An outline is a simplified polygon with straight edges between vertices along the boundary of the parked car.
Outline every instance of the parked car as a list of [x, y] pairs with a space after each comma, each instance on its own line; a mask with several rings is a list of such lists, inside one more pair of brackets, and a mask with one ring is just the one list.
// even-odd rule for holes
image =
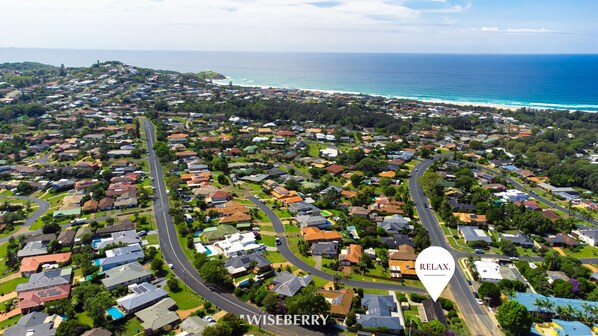
[[470, 285], [471, 287], [472, 283], [471, 280], [467, 280], [468, 285]]
[[209, 316], [206, 316], [202, 319], [205, 321], [210, 323], [215, 322], [216, 322], [214, 318], [213, 317], [208, 315]]
[[275, 244], [278, 245], [276, 246], [281, 245], [281, 243], [280, 238], [276, 237], [275, 240]]
[[481, 299], [477, 298], [476, 300], [478, 304], [483, 305], [483, 301]]
[[174, 269], [174, 265], [171, 263], [168, 264], [169, 269]]

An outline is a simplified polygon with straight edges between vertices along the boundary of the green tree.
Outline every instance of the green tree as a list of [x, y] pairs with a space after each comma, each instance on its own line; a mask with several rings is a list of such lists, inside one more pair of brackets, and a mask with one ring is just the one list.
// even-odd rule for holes
[[171, 292], [177, 292], [181, 291], [180, 283], [179, 283], [178, 279], [172, 277], [167, 280], [167, 285]]
[[315, 286], [311, 285], [304, 288], [301, 293], [290, 298], [286, 299], [287, 314], [292, 315], [326, 315], [330, 307], [330, 306], [324, 297], [320, 294]]
[[157, 273], [162, 272], [163, 270], [164, 264], [164, 260], [160, 258], [154, 258], [151, 263], [151, 270]]
[[200, 274], [203, 279], [211, 283], [229, 286], [233, 283], [232, 282], [231, 277], [224, 266], [224, 262], [221, 260], [209, 260], [203, 264], [200, 270]]
[[517, 252], [515, 244], [511, 241], [506, 239], [501, 239], [500, 244], [499, 242], [499, 247], [504, 254], [508, 256], [516, 256]]
[[91, 328], [87, 325], [82, 323], [78, 320], [69, 318], [61, 322], [59, 326], [56, 331], [56, 336], [78, 336], [82, 334]]
[[425, 324], [423, 329], [431, 336], [442, 336], [446, 335], [447, 327], [442, 323], [437, 320], [433, 320]]
[[351, 184], [354, 188], [358, 188], [361, 183], [362, 182], [364, 178], [362, 175], [358, 174], [352, 174], [350, 178]]
[[31, 184], [25, 181], [21, 181], [17, 186], [16, 188], [16, 192], [21, 195], [29, 195], [35, 191], [35, 187], [31, 186]]
[[501, 293], [497, 285], [493, 283], [489, 282], [482, 282], [478, 290], [479, 295], [482, 300], [486, 300], [486, 298], [490, 298], [489, 302], [490, 306], [494, 307], [498, 306], [501, 302]]
[[510, 300], [498, 307], [496, 318], [507, 335], [512, 336], [519, 336], [528, 335], [532, 324], [532, 318], [525, 306], [516, 301]]

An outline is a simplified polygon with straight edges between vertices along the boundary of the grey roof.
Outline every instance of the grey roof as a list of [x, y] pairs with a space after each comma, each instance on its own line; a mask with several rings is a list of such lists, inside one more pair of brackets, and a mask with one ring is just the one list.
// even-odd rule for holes
[[132, 221], [128, 220], [125, 220], [120, 222], [116, 224], [111, 225], [104, 228], [98, 229], [96, 232], [96, 236], [110, 235], [111, 234], [115, 232], [126, 231], [135, 229], [135, 225]]
[[146, 270], [137, 262], [127, 264], [110, 269], [105, 272], [106, 278], [101, 280], [104, 286], [109, 290], [113, 288], [117, 287], [122, 284], [130, 284], [131, 281], [138, 280], [138, 282], [145, 281], [151, 279], [152, 273], [148, 270]]
[[94, 328], [83, 333], [81, 336], [111, 336], [114, 334], [113, 333], [103, 328]]
[[89, 234], [93, 233], [92, 232], [91, 228], [88, 226], [82, 226], [84, 227], [80, 227], [76, 232], [75, 236], [75, 240], [78, 241], [82, 239], [84, 235]]
[[21, 336], [25, 335], [30, 336], [52, 336], [56, 334], [56, 329], [53, 328], [54, 324], [53, 322], [43, 323], [48, 316], [48, 315], [42, 312], [34, 312], [24, 316], [20, 318], [16, 325], [8, 328], [4, 331], [3, 335], [8, 336]]
[[326, 218], [323, 217], [319, 215], [314, 216], [310, 215], [297, 215], [296, 219], [299, 225], [303, 228], [303, 227], [320, 226], [326, 225], [328, 224]]
[[34, 241], [35, 242], [30, 242], [25, 245], [22, 249], [17, 252], [17, 257], [20, 258], [32, 256], [41, 255], [47, 254], [47, 244], [46, 244], [42, 242], [38, 242]]
[[292, 297], [302, 288], [310, 284], [313, 280], [311, 275], [307, 275], [300, 277], [286, 271], [284, 271], [274, 278], [271, 283], [275, 285], [272, 290], [280, 295], [288, 297]]
[[501, 239], [505, 239], [510, 241], [516, 244], [523, 245], [533, 245], [533, 243], [526, 235], [521, 233], [522, 234], [506, 235], [501, 235]]
[[407, 219], [402, 216], [396, 214], [390, 217], [385, 217], [382, 222], [378, 223], [378, 227], [383, 228], [387, 232], [394, 233], [398, 233], [406, 229], [410, 228], [410, 223]]
[[374, 328], [381, 327], [385, 327], [391, 330], [399, 330], [403, 329], [400, 318], [397, 316], [392, 316], [391, 312], [397, 312], [397, 307], [391, 295], [381, 295], [365, 294], [361, 301], [362, 306], [366, 306], [367, 310], [366, 314], [362, 314], [357, 317], [357, 322], [361, 324], [364, 327]]
[[332, 242], [316, 242], [312, 244], [311, 250], [313, 255], [335, 255], [339, 253], [338, 250], [338, 244], [336, 244]]
[[135, 286], [131, 286], [130, 289], [133, 293], [121, 298], [116, 300], [117, 304], [123, 308], [128, 312], [134, 312], [169, 295], [164, 289], [157, 287], [149, 283], [145, 282]]
[[414, 242], [408, 235], [404, 234], [394, 234], [393, 236], [387, 237], [380, 237], [382, 243], [392, 247], [397, 247], [401, 245], [408, 244], [406, 245], [415, 246]]
[[135, 244], [141, 242], [135, 230], [128, 230], [126, 231], [115, 232], [111, 233], [111, 239], [109, 240], [103, 241], [94, 247], [99, 250], [111, 244], [116, 243]]
[[585, 236], [596, 241], [598, 241], [598, 228], [587, 228], [589, 229], [579, 230], [579, 232], [580, 234]]
[[52, 270], [44, 272], [32, 274], [29, 279], [28, 283], [18, 284], [16, 288], [17, 293], [27, 291], [50, 287], [58, 285], [66, 284], [70, 284], [72, 276], [72, 268], [66, 268], [64, 269], [60, 269]]
[[169, 310], [176, 306], [176, 304], [174, 300], [168, 297], [161, 300], [159, 302], [152, 306], [135, 313], [136, 316], [143, 321], [140, 325], [146, 330], [157, 330], [165, 326], [175, 322], [179, 320], [179, 317], [176, 312]]
[[205, 321], [198, 316], [192, 315], [183, 321], [180, 325], [180, 329], [192, 335], [188, 336], [200, 336], [205, 328], [205, 327], [209, 325], [209, 322]]
[[467, 226], [458, 226], [458, 229], [462, 234], [467, 242], [472, 241], [484, 241], [488, 243], [492, 243], [491, 237], [487, 236], [481, 236], [476, 233], [477, 227]]
[[293, 203], [292, 203], [288, 205], [288, 209], [290, 213], [302, 215], [308, 214], [319, 213], [322, 210], [315, 206], [304, 201]]
[[142, 258], [145, 256], [143, 251], [138, 244], [135, 244], [106, 251], [107, 258], [101, 258], [97, 261], [99, 266], [119, 264], [121, 265], [135, 261], [140, 258]]
[[242, 268], [249, 269], [250, 265], [252, 261], [256, 262], [256, 266], [261, 269], [266, 267], [271, 266], [271, 262], [265, 258], [261, 252], [256, 252], [248, 255], [242, 256], [236, 256], [226, 260], [225, 265], [226, 268], [232, 267], [233, 269], [237, 269]]
[[57, 235], [55, 233], [51, 233], [49, 234], [42, 234], [32, 235], [28, 237], [27, 237], [22, 241], [26, 244], [30, 242], [49, 242], [52, 240], [56, 239]]

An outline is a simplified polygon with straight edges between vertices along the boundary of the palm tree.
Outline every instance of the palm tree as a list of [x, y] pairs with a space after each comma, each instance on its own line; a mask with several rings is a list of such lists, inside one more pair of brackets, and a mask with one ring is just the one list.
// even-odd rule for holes
[[[537, 312], [539, 317], [540, 316], [541, 316], [545, 318], [547, 314], [551, 313], [554, 306], [552, 302], [549, 299], [545, 298], [538, 298], [534, 301], [534, 305], [538, 307], [539, 308]], [[557, 309], [559, 308], [558, 306]]]

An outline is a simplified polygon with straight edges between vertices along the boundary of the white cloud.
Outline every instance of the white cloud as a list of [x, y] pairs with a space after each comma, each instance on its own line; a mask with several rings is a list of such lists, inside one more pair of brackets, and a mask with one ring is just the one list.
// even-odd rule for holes
[[460, 30], [466, 32], [473, 32], [492, 33], [515, 34], [561, 34], [565, 32], [542, 28], [500, 28], [496, 26], [484, 26], [480, 28], [471, 28]]

